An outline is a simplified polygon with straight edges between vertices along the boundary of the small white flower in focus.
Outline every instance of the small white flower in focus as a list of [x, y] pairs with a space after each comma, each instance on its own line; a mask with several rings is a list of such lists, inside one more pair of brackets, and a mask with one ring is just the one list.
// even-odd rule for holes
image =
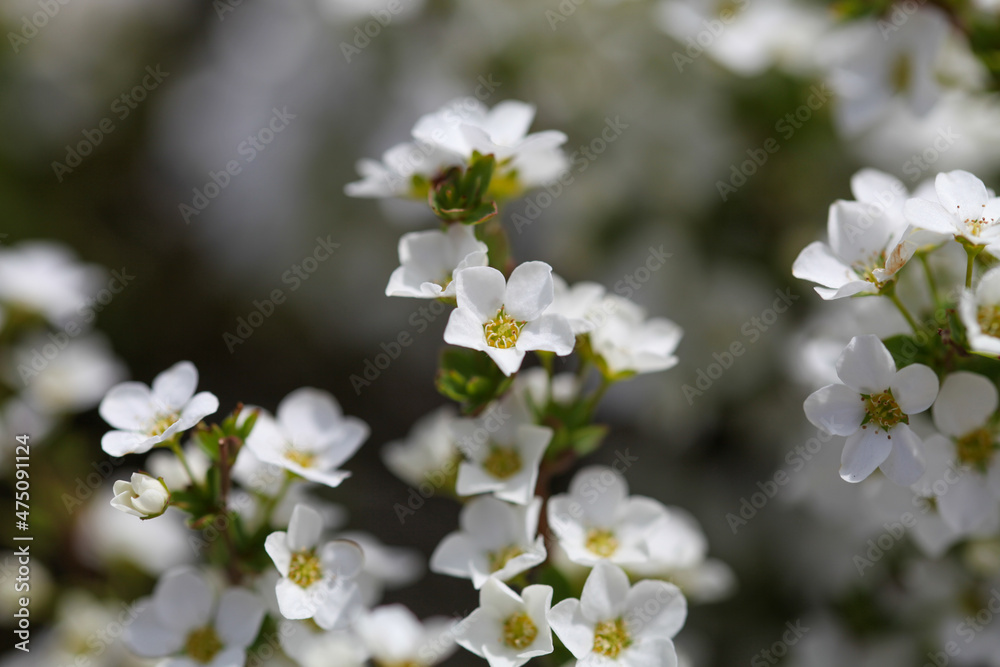
[[828, 385], [811, 394], [804, 403], [805, 414], [812, 424], [830, 434], [848, 436], [842, 455], [841, 477], [851, 483], [862, 481], [879, 467], [893, 483], [907, 486], [917, 481], [924, 473], [920, 439], [909, 427], [909, 416], [927, 410], [937, 397], [939, 382], [933, 370], [923, 364], [911, 364], [898, 371], [891, 355], [883, 343], [875, 335], [862, 335], [852, 339], [838, 360], [837, 373], [843, 384]]
[[674, 353], [683, 335], [681, 327], [666, 318], [659, 317], [646, 319], [644, 310], [629, 300], [615, 295], [608, 295], [600, 308], [605, 317], [590, 334], [592, 349], [604, 360], [610, 374], [656, 372], [669, 369], [677, 364], [678, 360]]
[[257, 635], [265, 613], [264, 605], [259, 596], [243, 588], [228, 588], [217, 598], [213, 582], [193, 568], [183, 567], [169, 571], [158, 581], [151, 598], [147, 598], [134, 622], [126, 627], [124, 640], [137, 655], [151, 658], [174, 657], [164, 665], [207, 665], [211, 667], [243, 667], [247, 657], [247, 650]]
[[311, 388], [301, 388], [292, 392], [279, 403], [275, 418], [262, 410], [245, 444], [262, 462], [277, 465], [308, 480], [334, 487], [350, 476], [350, 472], [339, 470], [339, 466], [352, 456], [368, 436], [369, 428], [361, 419], [344, 416], [338, 403], [328, 392]]
[[115, 496], [111, 502], [112, 506], [122, 511], [144, 519], [160, 516], [165, 510], [170, 496], [169, 490], [163, 482], [148, 475], [140, 473], [133, 473], [129, 481], [119, 480], [114, 483], [113, 490]]
[[553, 284], [550, 266], [544, 262], [530, 261], [516, 267], [506, 282], [502, 273], [490, 267], [473, 267], [457, 272], [455, 279], [456, 285], [457, 308], [451, 313], [444, 334], [444, 340], [448, 343], [486, 352], [496, 363], [504, 374], [509, 376], [519, 369], [527, 351], [546, 350], [564, 356], [571, 353], [575, 345], [575, 338], [569, 323], [564, 317], [546, 312], [553, 300]]
[[965, 328], [970, 347], [974, 351], [993, 356], [1000, 355], [1000, 267], [994, 267], [983, 274], [974, 291], [964, 290], [959, 299], [959, 314]]
[[629, 496], [627, 485], [623, 477], [611, 468], [604, 466], [589, 466], [580, 470], [570, 483], [569, 493], [553, 495], [547, 505], [549, 526], [559, 541], [560, 546], [570, 560], [581, 565], [590, 566], [606, 560], [625, 566], [650, 563], [649, 541], [655, 528], [668, 517], [666, 509], [659, 501], [641, 496]]
[[287, 618], [297, 620], [311, 618], [323, 629], [341, 629], [349, 626], [362, 609], [360, 589], [354, 579], [363, 571], [364, 555], [358, 544], [345, 540], [333, 540], [320, 546], [319, 542], [323, 526], [320, 514], [309, 506], [300, 504], [293, 511], [288, 530], [271, 533], [265, 541], [265, 549], [282, 576], [275, 588], [280, 611]]
[[157, 445], [194, 426], [207, 416], [217, 412], [219, 405], [218, 400], [212, 393], [205, 391], [195, 394], [198, 381], [198, 371], [191, 362], [182, 361], [157, 375], [150, 387], [140, 382], [125, 382], [112, 387], [101, 402], [99, 412], [102, 418], [117, 430], [106, 432], [102, 439], [102, 449], [112, 456], [118, 457], [130, 453], [145, 453]]
[[442, 617], [431, 617], [421, 622], [405, 605], [393, 604], [375, 608], [358, 619], [353, 629], [365, 646], [376, 665], [394, 666], [403, 665], [418, 667], [429, 667], [447, 659], [455, 650], [454, 628], [455, 620]]
[[551, 653], [553, 649], [551, 631], [546, 617], [551, 605], [553, 589], [545, 585], [530, 585], [525, 587], [520, 595], [498, 580], [490, 578], [480, 590], [480, 606], [458, 625], [456, 632], [457, 643], [478, 656], [485, 658], [491, 667], [519, 667], [535, 657]]
[[600, 562], [590, 571], [579, 600], [572, 598], [559, 602], [548, 613], [549, 625], [569, 651], [579, 660], [578, 665], [594, 667], [613, 664], [617, 667], [677, 667], [677, 657], [672, 638], [681, 628], [686, 620], [687, 603], [677, 586], [662, 581], [643, 580], [630, 587], [628, 577], [622, 569], [608, 562]]
[[489, 495], [471, 501], [463, 508], [459, 518], [459, 530], [445, 537], [431, 555], [430, 566], [432, 571], [453, 576], [471, 579], [475, 588], [479, 589], [490, 579], [507, 580], [545, 561], [546, 553], [543, 537], [537, 534], [539, 516], [541, 508], [541, 499], [536, 497], [529, 505], [512, 505]]
[[992, 254], [1000, 256], [1000, 200], [979, 178], [966, 171], [956, 170], [938, 174], [935, 179], [935, 190], [937, 201], [915, 198], [906, 202], [904, 210], [908, 220], [915, 227], [951, 237], [971, 246], [983, 246]]
[[487, 266], [487, 245], [476, 239], [472, 226], [456, 223], [448, 226], [446, 231], [435, 230], [403, 234], [399, 242], [398, 251], [400, 266], [393, 271], [386, 289], [386, 296], [426, 298], [454, 297], [455, 291], [454, 275], [459, 271], [472, 266]]

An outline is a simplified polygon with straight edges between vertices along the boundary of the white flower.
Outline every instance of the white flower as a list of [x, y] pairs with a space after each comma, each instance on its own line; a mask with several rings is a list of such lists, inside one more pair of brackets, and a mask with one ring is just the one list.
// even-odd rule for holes
[[559, 541], [560, 546], [571, 561], [589, 567], [606, 559], [624, 566], [648, 563], [650, 558], [648, 541], [658, 523], [666, 519], [666, 508], [656, 500], [640, 496], [629, 496], [627, 484], [621, 475], [607, 466], [588, 466], [577, 472], [570, 484], [569, 493], [551, 496], [547, 506], [549, 525]]
[[546, 617], [551, 605], [553, 589], [545, 585], [530, 585], [525, 587], [519, 595], [497, 579], [489, 579], [480, 590], [480, 606], [459, 624], [456, 634], [457, 643], [478, 656], [485, 658], [491, 667], [519, 667], [535, 657], [551, 653], [553, 649], [551, 631]]
[[[145, 462], [145, 468], [156, 478], [161, 478], [168, 488], [180, 489], [190, 486], [192, 481], [182, 463], [174, 453], [166, 450], [157, 450], [149, 454]], [[188, 466], [195, 477], [193, 481], [197, 484], [204, 484], [208, 470], [212, 467], [212, 462], [205, 451], [194, 442], [189, 442], [183, 449]], [[241, 448], [240, 452], [247, 451]]]
[[340, 667], [364, 667], [367, 663], [368, 653], [359, 639], [348, 630], [317, 631], [312, 623], [298, 622], [293, 625], [290, 632], [280, 632], [281, 649], [301, 667], [329, 667], [333, 665]]
[[557, 131], [544, 131], [528, 135], [528, 130], [536, 113], [533, 105], [511, 100], [500, 102], [491, 111], [474, 98], [456, 99], [438, 111], [422, 116], [414, 126], [412, 134], [415, 139], [469, 159], [475, 151], [483, 155], [493, 154], [498, 164], [497, 172], [502, 176], [516, 174], [519, 185], [529, 187], [550, 182], [566, 170], [568, 162], [560, 148], [567, 138], [564, 133]]
[[548, 350], [562, 357], [571, 353], [576, 340], [567, 320], [559, 315], [545, 313], [553, 300], [553, 284], [550, 266], [543, 262], [533, 261], [524, 263], [515, 268], [506, 282], [501, 272], [490, 267], [471, 267], [458, 272], [455, 276], [457, 307], [451, 314], [443, 336], [446, 342], [486, 352], [507, 376], [518, 371], [527, 350]]
[[92, 333], [78, 338], [70, 339], [54, 357], [45, 359], [45, 366], [38, 363], [39, 351], [51, 343], [47, 337], [33, 336], [15, 350], [14, 355], [18, 374], [24, 385], [23, 399], [32, 407], [45, 414], [60, 414], [88, 410], [97, 405], [111, 387], [127, 377], [127, 370], [124, 365], [114, 354], [107, 340], [99, 334]]
[[177, 656], [162, 664], [177, 667], [208, 665], [212, 667], [243, 667], [247, 657], [247, 649], [256, 637], [265, 613], [264, 604], [257, 595], [243, 588], [227, 588], [217, 600], [212, 582], [192, 568], [182, 567], [170, 571], [159, 580], [153, 594], [135, 620], [125, 631], [124, 640], [136, 654], [145, 657]]
[[431, 617], [422, 623], [404, 606], [397, 604], [379, 607], [360, 617], [353, 628], [377, 665], [405, 665], [415, 667], [428, 667], [443, 661], [454, 652], [453, 620], [441, 617]]
[[686, 621], [687, 603], [679, 589], [671, 583], [646, 579], [631, 587], [627, 576], [621, 568], [608, 562], [600, 562], [592, 570], [585, 582], [580, 600], [571, 598], [559, 602], [547, 614], [552, 629], [566, 647], [578, 660], [577, 667], [677, 667], [677, 658], [672, 639]]
[[275, 531], [266, 537], [265, 548], [282, 577], [274, 588], [282, 616], [291, 619], [313, 619], [322, 629], [340, 629], [347, 626], [355, 619], [361, 608], [361, 598], [359, 588], [354, 580], [363, 569], [364, 555], [358, 544], [345, 540], [334, 540], [318, 546], [322, 528], [322, 518], [318, 512], [306, 505], [298, 504], [293, 511], [288, 531]]
[[438, 488], [448, 485], [449, 480], [453, 482], [461, 455], [454, 442], [451, 426], [456, 418], [456, 412], [453, 406], [446, 405], [426, 415], [416, 422], [405, 439], [388, 443], [381, 451], [382, 459], [387, 468], [402, 480], [413, 486], [418, 486], [427, 482]]
[[546, 553], [543, 537], [537, 534], [539, 516], [542, 502], [536, 497], [530, 504], [523, 506], [511, 505], [489, 495], [470, 501], [462, 510], [459, 520], [460, 530], [450, 534], [443, 539], [431, 556], [430, 567], [432, 571], [453, 576], [471, 579], [475, 588], [479, 589], [489, 580], [494, 578], [505, 581], [545, 561]]
[[[830, 81], [839, 101], [835, 116], [845, 133], [855, 134], [871, 126], [888, 113], [896, 99], [903, 100], [915, 116], [925, 116], [939, 99], [941, 91], [936, 79], [936, 69], [940, 54], [951, 29], [948, 19], [939, 9], [928, 6], [910, 15], [902, 26], [892, 26], [892, 30], [885, 32], [882, 23], [874, 19], [859, 21], [843, 32], [842, 55], [832, 72]], [[830, 45], [831, 50], [839, 50], [836, 45]]]
[[[936, 498], [938, 511], [948, 526], [962, 534], [968, 534], [985, 526], [994, 525], [1000, 512], [1000, 458], [997, 454], [997, 437], [991, 422], [1000, 401], [996, 387], [987, 377], [961, 370], [946, 377], [931, 411], [935, 426], [946, 437], [936, 436], [927, 439], [926, 446], [928, 453], [927, 488]], [[943, 480], [943, 484], [934, 484], [938, 480]]]
[[810, 395], [803, 405], [809, 422], [826, 432], [836, 435], [849, 436], [842, 454], [841, 477], [850, 482], [860, 482], [880, 467], [889, 479], [898, 484], [906, 486], [916, 482], [924, 472], [920, 439], [909, 427], [909, 416], [928, 409], [938, 394], [938, 379], [931, 368], [921, 364], [913, 364], [898, 371], [890, 353], [875, 335], [853, 337], [837, 362], [838, 376], [844, 384], [827, 385]]
[[407, 197], [422, 196], [426, 199], [426, 190], [416, 186], [415, 180], [424, 186], [446, 167], [462, 164], [464, 160], [461, 156], [426, 142], [408, 142], [394, 146], [384, 153], [382, 163], [368, 159], [361, 159], [355, 167], [363, 180], [350, 183], [345, 186], [347, 196], [369, 198]]
[[144, 453], [158, 444], [169, 440], [177, 434], [198, 424], [203, 418], [216, 412], [219, 406], [218, 399], [211, 393], [206, 391], [195, 394], [198, 381], [198, 371], [191, 362], [183, 361], [157, 375], [151, 387], [139, 382], [125, 382], [112, 387], [99, 406], [99, 413], [104, 420], [117, 429], [105, 433], [102, 439], [102, 447], [105, 452], [116, 457], [131, 453]]
[[597, 283], [584, 281], [569, 287], [564, 279], [557, 275], [553, 274], [554, 297], [553, 302], [548, 312], [566, 317], [575, 336], [592, 331], [605, 316], [600, 310], [603, 303], [606, 290], [603, 286]]
[[370, 428], [361, 420], [354, 417], [345, 417], [334, 397], [327, 392], [311, 388], [301, 388], [292, 392], [279, 403], [275, 419], [262, 410], [246, 442], [247, 447], [263, 462], [280, 466], [308, 480], [335, 488], [351, 473], [337, 468], [353, 455], [368, 436]]
[[80, 264], [71, 251], [62, 246], [48, 242], [34, 241], [0, 249], [0, 301], [10, 308], [40, 314], [56, 325], [67, 324], [83, 307], [99, 288], [103, 272], [98, 266]]
[[625, 298], [608, 294], [601, 307], [607, 316], [590, 334], [592, 348], [605, 362], [610, 374], [656, 372], [668, 369], [677, 364], [678, 360], [674, 353], [683, 335], [683, 330], [675, 323], [665, 318], [658, 317], [647, 320], [643, 309]]
[[338, 534], [337, 538], [357, 543], [364, 553], [364, 564], [363, 569], [356, 579], [361, 592], [363, 604], [367, 607], [372, 607], [381, 600], [384, 590], [400, 588], [417, 582], [424, 573], [424, 557], [418, 550], [407, 547], [386, 546], [374, 536], [363, 532], [351, 531]]
[[950, 236], [974, 246], [984, 246], [993, 254], [1000, 254], [1000, 227], [997, 223], [1000, 218], [1000, 200], [973, 174], [960, 170], [937, 174], [935, 181], [937, 201], [915, 198], [905, 203], [905, 213], [908, 219], [915, 227]]
[[456, 483], [456, 493], [461, 496], [491, 493], [503, 500], [523, 505], [530, 503], [533, 498], [541, 459], [553, 435], [550, 428], [525, 423], [513, 417], [500, 405], [476, 419], [458, 419], [451, 426], [458, 447], [469, 460], [460, 463]]
[[162, 481], [141, 473], [133, 473], [130, 481], [118, 480], [114, 483], [113, 491], [115, 495], [111, 502], [112, 507], [141, 518], [150, 518], [161, 515], [165, 511], [170, 495], [169, 490]]
[[386, 289], [386, 295], [423, 298], [436, 298], [454, 296], [455, 292], [454, 274], [466, 267], [487, 265], [487, 247], [485, 243], [476, 240], [472, 226], [457, 223], [449, 225], [446, 231], [434, 230], [404, 234], [399, 241], [398, 252], [401, 266], [393, 271]]
[[994, 267], [982, 275], [974, 291], [964, 290], [959, 299], [959, 315], [966, 329], [966, 334], [970, 347], [974, 351], [994, 356], [1000, 355], [1000, 267]]

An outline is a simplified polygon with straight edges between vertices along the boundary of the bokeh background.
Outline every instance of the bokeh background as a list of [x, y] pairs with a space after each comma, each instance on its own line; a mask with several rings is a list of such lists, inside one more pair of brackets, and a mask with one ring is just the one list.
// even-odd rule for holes
[[[785, 455], [815, 436], [800, 408], [836, 353], [813, 341], [820, 332], [841, 344], [862, 329], [888, 333], [902, 323], [879, 303], [855, 311], [824, 303], [789, 271], [798, 250], [824, 234], [827, 208], [835, 198], [850, 198], [849, 176], [866, 165], [896, 174], [910, 187], [939, 171], [964, 167], [996, 186], [1000, 156], [1000, 106], [989, 92], [951, 91], [923, 118], [893, 107], [881, 122], [851, 136], [838, 127], [836, 98], [824, 85], [828, 38], [839, 18], [826, 3], [798, 2], [781, 23], [756, 28], [779, 44], [756, 71], [735, 71], [707, 53], [677, 68], [686, 41], [664, 29], [663, 8], [655, 3], [402, 0], [386, 26], [376, 21], [385, 4], [355, 0], [69, 0], [24, 42], [10, 41], [41, 6], [37, 0], [5, 0], [0, 6], [0, 218], [1, 248], [41, 238], [70, 247], [80, 260], [135, 277], [102, 308], [95, 326], [122, 364], [119, 375], [146, 382], [179, 359], [192, 360], [226, 412], [239, 401], [271, 408], [301, 385], [324, 388], [373, 428], [370, 439], [348, 465], [354, 477], [322, 495], [347, 509], [346, 525], [426, 556], [456, 524], [458, 506], [438, 498], [401, 524], [392, 506], [407, 499], [408, 487], [385, 469], [378, 452], [433, 408], [449, 402], [432, 388], [445, 318], [417, 314], [427, 303], [383, 296], [401, 233], [434, 225], [426, 211], [404, 203], [347, 198], [342, 187], [356, 178], [355, 162], [405, 140], [415, 119], [457, 97], [476, 95], [488, 105], [515, 98], [538, 106], [533, 130], [558, 129], [568, 134], [567, 153], [581, 155], [611, 122], [623, 128], [599, 155], [572, 164], [573, 182], [538, 207], [538, 190], [504, 208], [516, 258], [544, 260], [569, 281], [596, 280], [612, 289], [660, 246], [672, 256], [631, 298], [685, 328], [678, 367], [613, 387], [598, 416], [613, 428], [606, 447], [587, 461], [608, 461], [625, 447], [641, 459], [627, 474], [631, 490], [690, 510], [709, 536], [712, 554], [731, 565], [739, 585], [725, 600], [693, 607], [678, 644], [699, 665], [772, 664], [759, 658], [796, 619], [811, 628], [786, 664], [918, 665], [937, 646], [945, 596], [930, 584], [956, 576], [944, 561], [928, 561], [907, 537], [861, 577], [853, 561], [899, 512], [898, 505], [873, 503], [881, 488], [848, 486], [838, 478], [839, 442], [829, 442], [795, 470]], [[105, 457], [98, 444], [106, 427], [94, 408], [103, 390], [81, 411], [70, 410], [36, 439], [32, 462], [34, 652], [9, 664], [55, 665], [50, 647], [87, 633], [72, 624], [91, 607], [146, 595], [164, 567], [192, 558], [186, 547], [150, 556], [127, 532], [107, 503], [110, 485], [142, 464], [127, 458], [78, 508], [62, 501]], [[477, 604], [468, 582], [428, 573], [419, 583], [385, 594], [420, 615], [464, 615]], [[415, 339], [370, 385], [357, 390], [350, 379], [404, 330]], [[224, 339], [276, 288], [288, 296], [245, 341], [232, 347]], [[790, 478], [744, 526], [726, 519], [782, 469]], [[723, 199], [719, 187], [772, 137], [780, 148]], [[323, 238], [340, 246], [305, 279], [288, 278]], [[696, 383], [735, 341], [747, 350], [707, 386]], [[249, 160], [248, 142], [279, 113], [284, 127]], [[213, 198], [197, 199], [232, 159], [242, 167]], [[923, 169], [911, 165], [943, 133], [955, 138]], [[810, 102], [823, 98], [789, 135], [781, 120]], [[88, 664], [135, 665], [122, 651], [108, 649]], [[790, 309], [770, 319], [777, 290], [794, 298]], [[9, 557], [0, 598], [13, 609]], [[461, 650], [446, 665], [479, 664]], [[12, 442], [2, 444], [8, 489]], [[6, 352], [4, 373], [10, 377], [16, 358]], [[515, 231], [514, 215], [532, 220]]]

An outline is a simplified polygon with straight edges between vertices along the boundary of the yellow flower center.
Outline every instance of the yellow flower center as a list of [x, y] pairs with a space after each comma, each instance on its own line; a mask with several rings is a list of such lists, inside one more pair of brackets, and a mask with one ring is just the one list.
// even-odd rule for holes
[[987, 335], [1000, 338], [1000, 305], [991, 305], [987, 306], [980, 306], [977, 313], [977, 320], [983, 333]]
[[994, 221], [983, 219], [967, 219], [964, 221], [967, 233], [971, 236], [977, 237], [981, 235], [985, 229], [992, 225]]
[[490, 564], [491, 572], [496, 572], [500, 570], [512, 559], [525, 553], [521, 548], [515, 545], [510, 545], [497, 551], [488, 553], [489, 560]]
[[494, 477], [501, 480], [509, 478], [522, 470], [522, 462], [519, 451], [513, 447], [507, 447], [494, 445], [483, 462], [483, 468]]
[[887, 431], [899, 423], [908, 424], [908, 416], [903, 413], [892, 394], [890, 389], [880, 393], [868, 395], [862, 394], [862, 398], [865, 404], [866, 416], [862, 423], [864, 429], [864, 424], [871, 423]]
[[285, 458], [304, 468], [308, 468], [312, 467], [316, 457], [314, 453], [290, 447], [284, 453]]
[[598, 623], [595, 627], [593, 651], [614, 660], [618, 658], [621, 652], [633, 644], [623, 618]]
[[603, 558], [607, 558], [613, 555], [620, 544], [611, 530], [596, 528], [590, 528], [586, 535], [585, 547], [593, 553]]
[[537, 627], [526, 613], [510, 615], [503, 623], [503, 639], [506, 645], [515, 649], [522, 650], [531, 645], [537, 636], [538, 632]]
[[982, 428], [971, 432], [956, 440], [957, 458], [963, 463], [968, 464], [982, 471], [988, 467], [996, 450], [993, 435], [988, 429]]
[[319, 559], [312, 550], [298, 552], [292, 555], [289, 569], [288, 578], [294, 583], [303, 588], [307, 588], [322, 579], [322, 567]]
[[156, 436], [161, 435], [180, 418], [178, 414], [162, 414], [157, 416], [149, 429], [149, 434]]
[[508, 349], [515, 345], [521, 330], [526, 323], [525, 321], [517, 321], [507, 314], [502, 306], [494, 318], [483, 325], [487, 344], [492, 347], [500, 349]]
[[882, 284], [875, 277], [873, 272], [877, 269], [881, 269], [885, 268], [886, 260], [886, 253], [883, 251], [871, 257], [866, 261], [859, 261], [854, 263], [852, 267], [860, 277], [867, 281], [876, 285]]
[[188, 636], [185, 645], [185, 653], [196, 662], [203, 664], [208, 664], [222, 650], [223, 645], [213, 627], [207, 626], [192, 631]]

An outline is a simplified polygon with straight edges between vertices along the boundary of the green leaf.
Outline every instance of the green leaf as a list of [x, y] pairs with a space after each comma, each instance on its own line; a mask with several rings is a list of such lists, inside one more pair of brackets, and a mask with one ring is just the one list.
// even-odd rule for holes
[[460, 404], [462, 411], [467, 414], [475, 412], [483, 407], [506, 391], [512, 380], [504, 375], [489, 356], [482, 352], [463, 348], [447, 348], [442, 352], [440, 366], [436, 380], [436, 386], [439, 392]]
[[584, 456], [596, 450], [602, 443], [609, 430], [606, 425], [596, 424], [574, 430], [570, 437], [574, 451], [580, 456]]

